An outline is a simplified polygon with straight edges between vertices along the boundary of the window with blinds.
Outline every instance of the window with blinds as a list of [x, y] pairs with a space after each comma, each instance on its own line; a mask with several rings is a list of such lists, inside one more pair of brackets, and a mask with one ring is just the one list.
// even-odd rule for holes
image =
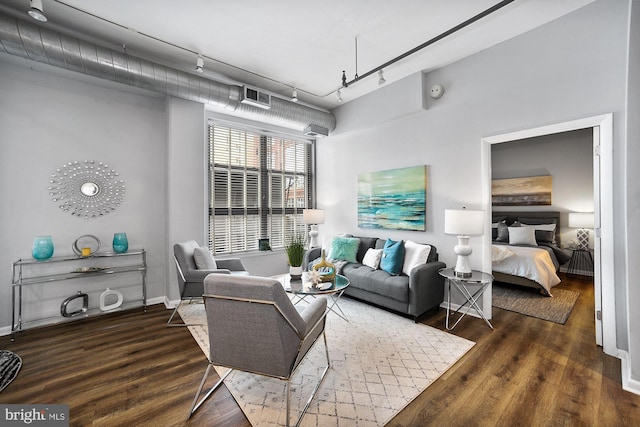
[[312, 153], [313, 145], [306, 141], [300, 141], [221, 126], [209, 125], [209, 248], [217, 254], [258, 250], [258, 241], [262, 238], [269, 238], [272, 249], [283, 247], [286, 238], [296, 233], [307, 233], [306, 225], [302, 223], [302, 210], [311, 204], [312, 164]]

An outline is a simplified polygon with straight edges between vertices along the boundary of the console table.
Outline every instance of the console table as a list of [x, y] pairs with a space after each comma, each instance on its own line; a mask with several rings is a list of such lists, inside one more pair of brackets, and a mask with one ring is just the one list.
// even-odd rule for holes
[[[95, 253], [90, 256], [84, 257], [74, 255], [54, 257], [40, 261], [33, 259], [20, 259], [12, 263], [12, 315], [11, 340], [15, 340], [15, 333], [22, 330], [51, 323], [69, 321], [136, 307], [143, 307], [146, 313], [146, 253], [144, 248], [123, 253], [107, 252]], [[124, 300], [119, 308], [107, 311], [103, 311], [98, 308], [91, 308], [71, 317], [51, 317], [34, 320], [24, 321], [23, 290], [25, 286], [44, 285], [48, 283], [79, 279], [90, 280], [108, 275], [116, 275], [131, 272], [141, 272], [141, 283], [142, 299]]]

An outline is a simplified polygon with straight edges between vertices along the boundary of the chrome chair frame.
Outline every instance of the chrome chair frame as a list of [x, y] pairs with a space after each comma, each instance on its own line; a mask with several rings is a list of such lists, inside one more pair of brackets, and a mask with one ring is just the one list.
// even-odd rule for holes
[[[203, 294], [204, 299], [209, 298], [215, 298], [261, 304], [273, 305], [291, 327], [301, 338], [298, 348], [298, 355], [305, 340], [315, 329], [318, 325], [326, 319], [326, 311], [322, 315], [309, 330], [308, 335], [302, 336], [300, 331], [296, 328], [292, 322], [273, 301], [267, 301], [254, 299], [240, 298], [208, 294]], [[222, 366], [229, 369], [211, 388], [199, 402], [198, 398], [201, 394], [211, 369], [213, 363], [209, 358], [209, 363], [206, 369], [192, 404], [189, 416], [189, 419], [224, 381], [235, 368], [228, 366]], [[300, 358], [295, 366], [288, 376], [284, 377], [242, 370], [244, 372], [275, 378], [286, 381], [285, 393], [286, 395], [286, 427], [290, 426], [290, 389], [291, 379], [296, 373], [300, 365], [307, 355], [315, 346], [320, 336], [319, 334], [305, 354]], [[329, 355], [325, 331], [323, 327], [322, 335], [325, 349], [325, 354], [327, 365], [324, 369], [311, 395], [305, 405], [296, 421], [295, 426], [299, 426], [302, 419], [310, 405], [325, 377], [331, 365]]]

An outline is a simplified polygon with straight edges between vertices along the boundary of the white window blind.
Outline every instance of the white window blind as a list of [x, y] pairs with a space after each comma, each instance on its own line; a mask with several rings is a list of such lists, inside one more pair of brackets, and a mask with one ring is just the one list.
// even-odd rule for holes
[[209, 155], [210, 167], [209, 190], [209, 247], [216, 254], [257, 250], [259, 238], [269, 238], [272, 249], [282, 247], [286, 238], [294, 233], [307, 233], [306, 225], [302, 224], [302, 210], [311, 204], [312, 164], [312, 146], [309, 142], [277, 137], [213, 124], [209, 126]]

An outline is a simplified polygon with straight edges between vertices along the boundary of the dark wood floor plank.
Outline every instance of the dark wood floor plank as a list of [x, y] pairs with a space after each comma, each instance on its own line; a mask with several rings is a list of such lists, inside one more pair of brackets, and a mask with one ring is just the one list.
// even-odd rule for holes
[[[569, 425], [636, 426], [640, 417], [640, 397], [621, 390], [620, 361], [604, 354], [595, 344], [593, 289], [592, 281], [563, 275], [562, 287], [579, 291], [580, 297], [566, 324], [561, 325], [494, 308], [493, 332], [480, 319], [469, 317], [462, 320], [453, 333], [476, 342], [474, 348], [391, 421], [388, 426], [560, 426]], [[153, 425], [174, 426], [192, 426], [213, 425], [245, 427], [250, 425], [233, 398], [223, 385], [189, 421], [187, 414], [207, 363], [206, 358], [186, 328], [164, 326], [170, 312], [158, 304], [145, 314], [139, 309], [79, 321], [21, 332], [13, 344], [8, 337], [0, 337], [0, 348], [12, 350], [23, 358], [23, 366], [19, 375], [0, 395], [0, 403], [64, 403], [70, 405], [71, 426]], [[440, 309], [424, 316], [422, 323], [444, 330], [444, 310]], [[207, 384], [212, 384], [218, 378], [214, 372]]]

